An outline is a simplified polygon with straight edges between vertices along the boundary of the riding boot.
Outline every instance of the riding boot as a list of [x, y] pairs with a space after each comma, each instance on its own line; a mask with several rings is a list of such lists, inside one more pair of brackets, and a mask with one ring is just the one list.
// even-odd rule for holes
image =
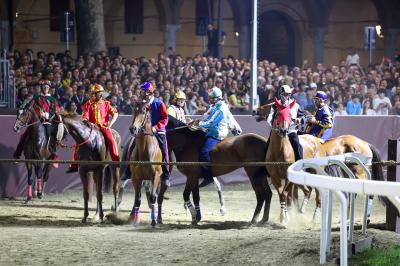
[[203, 180], [199, 185], [199, 187], [204, 187], [212, 183], [213, 183], [213, 178], [211, 168], [211, 166], [202, 166]]
[[291, 144], [294, 151], [295, 158], [295, 162], [296, 161], [303, 159], [303, 149], [299, 141], [299, 138], [296, 132], [291, 132], [293, 133], [288, 134], [289, 140]]

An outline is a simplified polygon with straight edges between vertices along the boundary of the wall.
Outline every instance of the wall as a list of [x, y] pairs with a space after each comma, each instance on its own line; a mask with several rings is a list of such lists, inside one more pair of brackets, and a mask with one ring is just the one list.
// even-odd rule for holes
[[[382, 117], [374, 116], [369, 117], [365, 116], [337, 116], [335, 122], [334, 136], [347, 134], [351, 134], [359, 137], [375, 145], [381, 153], [383, 159], [387, 159], [387, 139], [400, 139], [400, 117], [392, 116], [386, 116]], [[0, 163], [0, 197], [12, 197], [24, 195], [27, 185], [26, 170], [24, 164]], [[61, 193], [69, 189], [82, 187], [77, 173], [67, 175], [65, 172], [68, 166], [62, 163], [59, 168], [52, 170], [46, 190], [46, 192], [54, 192]], [[0, 122], [3, 129], [0, 133], [0, 158], [11, 158], [17, 144], [19, 137], [12, 129], [15, 122], [15, 116], [0, 116]], [[236, 116], [238, 123], [242, 126], [244, 133], [255, 133], [264, 136], [269, 136], [268, 129], [265, 121], [258, 123], [252, 116]], [[130, 116], [120, 116], [114, 127], [121, 135], [124, 144], [129, 134], [128, 128], [130, 123]], [[221, 177], [222, 183], [241, 182], [249, 182], [243, 170], [238, 170], [227, 175]], [[172, 174], [172, 185], [184, 184], [187, 179], [175, 170]], [[60, 149], [59, 154], [62, 160], [71, 160], [72, 154], [71, 150]], [[69, 145], [74, 144], [71, 137], [65, 143]]]

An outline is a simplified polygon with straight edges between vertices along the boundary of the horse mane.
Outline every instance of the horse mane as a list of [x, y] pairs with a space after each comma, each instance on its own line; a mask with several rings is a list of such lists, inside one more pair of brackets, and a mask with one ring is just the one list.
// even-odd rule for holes
[[[194, 137], [194, 136], [198, 137], [202, 137], [202, 138], [206, 136], [206, 134], [204, 131], [198, 130], [193, 131], [188, 128], [189, 127], [183, 127], [185, 126], [187, 125], [174, 117], [170, 115], [168, 115], [168, 123], [166, 128], [167, 132], [169, 131], [182, 133], [183, 134], [186, 136]], [[178, 127], [182, 127], [183, 128], [181, 128], [174, 130], [174, 129]]]

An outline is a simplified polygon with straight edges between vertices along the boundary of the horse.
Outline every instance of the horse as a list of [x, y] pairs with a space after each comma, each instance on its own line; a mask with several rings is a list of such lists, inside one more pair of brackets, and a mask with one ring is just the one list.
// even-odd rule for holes
[[[140, 225], [141, 189], [143, 180], [150, 180], [152, 185], [149, 198], [150, 202], [149, 203], [151, 210], [151, 225], [154, 227], [157, 223], [162, 224], [162, 206], [164, 194], [167, 189], [166, 185], [162, 182], [160, 182], [160, 177], [162, 173], [162, 169], [161, 165], [145, 165], [131, 164], [130, 166], [132, 183], [135, 191], [135, 199], [131, 214], [134, 226]], [[141, 161], [162, 162], [162, 154], [157, 140], [152, 130], [151, 115], [148, 104], [144, 102], [137, 104], [134, 109], [133, 112], [132, 124], [130, 126], [130, 130], [135, 136], [135, 145], [130, 157], [131, 161]], [[157, 190], [160, 183], [161, 185], [159, 196], [157, 198]], [[158, 216], [155, 205], [157, 199], [158, 206]]]
[[[105, 139], [97, 126], [88, 122], [83, 121], [80, 115], [76, 114], [65, 114], [67, 113], [61, 115], [63, 121], [58, 121], [63, 124], [68, 134], [72, 136], [76, 143], [78, 162], [79, 160], [92, 161], [104, 161], [108, 160], [107, 155], [108, 154]], [[79, 166], [79, 173], [83, 186], [84, 210], [84, 214], [82, 219], [82, 223], [86, 223], [89, 215], [88, 207], [89, 195], [89, 174], [91, 174], [96, 185], [97, 207], [95, 216], [99, 216], [99, 222], [103, 223], [104, 216], [102, 203], [103, 197], [103, 174], [105, 166], [104, 164], [93, 164], [87, 165], [83, 164]], [[113, 190], [115, 211], [118, 211], [117, 199], [119, 186], [119, 165], [111, 165], [113, 180]], [[120, 145], [120, 135], [115, 130], [111, 129], [118, 148]]]
[[[48, 148], [49, 142], [50, 141], [46, 133], [45, 127], [42, 123], [33, 107], [33, 102], [26, 107], [25, 109], [19, 110], [17, 116], [13, 129], [15, 132], [19, 132], [23, 127], [30, 132], [25, 133], [28, 134], [23, 145], [23, 150], [25, 159], [48, 160], [52, 160], [52, 155]], [[48, 180], [51, 167], [49, 163], [37, 163], [27, 162], [25, 163], [28, 173], [28, 180], [27, 197], [26, 202], [28, 203], [32, 201], [33, 191], [37, 190], [37, 196], [40, 200], [42, 198], [44, 189]], [[36, 184], [32, 177], [33, 167], [36, 175]]]
[[[345, 135], [333, 138], [322, 144], [320, 139], [310, 135], [300, 135], [299, 138], [304, 151], [304, 158], [338, 155], [350, 152], [357, 152], [372, 158], [372, 163], [377, 162], [381, 160], [378, 150], [371, 144], [357, 137], [350, 135]], [[294, 163], [294, 153], [287, 136], [289, 127], [291, 121], [290, 112], [291, 105], [284, 106], [275, 100], [277, 108], [277, 114], [271, 132], [269, 145], [265, 160], [273, 162], [283, 162]], [[287, 166], [276, 167], [268, 164], [266, 167], [271, 178], [272, 183], [277, 190], [281, 201], [281, 214], [280, 216], [281, 222], [287, 222], [289, 218], [287, 212], [287, 200], [290, 192], [294, 185], [287, 180]], [[372, 180], [384, 180], [382, 166], [378, 164], [373, 164], [372, 169]], [[359, 166], [351, 166], [352, 170], [358, 179], [365, 179], [366, 175]], [[320, 200], [318, 191], [317, 190], [316, 205], [316, 209], [315, 214], [320, 208]], [[301, 187], [306, 192], [307, 188]]]
[[[239, 163], [244, 162], [257, 162], [264, 161], [267, 145], [267, 140], [263, 137], [251, 133], [238, 136], [228, 137], [216, 145], [210, 153], [211, 161], [213, 163], [235, 162]], [[167, 127], [167, 139], [169, 148], [174, 152], [177, 162], [195, 162], [199, 161], [199, 152], [205, 140], [206, 133], [200, 130], [191, 130], [187, 125], [171, 116], [169, 116]], [[269, 214], [272, 192], [269, 186], [267, 178], [267, 172], [264, 166], [245, 166], [244, 168], [250, 180], [253, 189], [256, 195], [257, 203], [251, 222], [253, 224], [258, 222], [263, 223], [267, 223], [269, 219]], [[185, 188], [183, 194], [185, 205], [190, 211], [192, 218], [192, 224], [196, 224], [201, 220], [200, 199], [198, 181], [202, 176], [202, 169], [198, 166], [180, 165], [177, 169], [187, 177]], [[236, 166], [212, 166], [212, 172], [214, 176], [220, 176], [232, 172], [242, 166], [238, 165]], [[263, 217], [259, 221], [259, 215], [265, 202]], [[193, 197], [194, 207], [190, 200], [191, 192]]]

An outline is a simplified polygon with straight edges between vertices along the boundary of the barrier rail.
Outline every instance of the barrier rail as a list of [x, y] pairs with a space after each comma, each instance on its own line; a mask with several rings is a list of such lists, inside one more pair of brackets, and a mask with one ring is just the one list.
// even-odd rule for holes
[[[363, 167], [365, 171], [369, 174], [368, 169], [364, 166], [370, 164], [370, 159], [360, 154], [354, 153], [349, 153], [342, 155], [318, 158], [307, 159], [296, 162], [288, 168], [288, 179], [293, 183], [311, 186], [320, 190], [322, 202], [321, 225], [320, 254], [320, 264], [326, 263], [326, 256], [330, 249], [333, 192], [337, 195], [340, 201], [341, 209], [340, 242], [340, 265], [347, 265], [348, 252], [347, 247], [348, 236], [347, 229], [347, 199], [344, 192], [362, 194], [366, 195], [366, 200], [368, 195], [375, 195], [386, 196], [396, 207], [400, 211], [400, 183], [367, 180], [349, 179], [329, 176], [321, 167], [335, 164], [351, 175], [350, 169], [344, 163], [349, 162], [356, 163]], [[351, 210], [350, 229], [350, 240], [352, 240], [353, 217], [354, 213]], [[317, 174], [306, 173], [302, 169], [312, 168], [316, 170]], [[365, 234], [366, 221], [365, 217], [366, 211], [364, 211], [363, 231]]]

